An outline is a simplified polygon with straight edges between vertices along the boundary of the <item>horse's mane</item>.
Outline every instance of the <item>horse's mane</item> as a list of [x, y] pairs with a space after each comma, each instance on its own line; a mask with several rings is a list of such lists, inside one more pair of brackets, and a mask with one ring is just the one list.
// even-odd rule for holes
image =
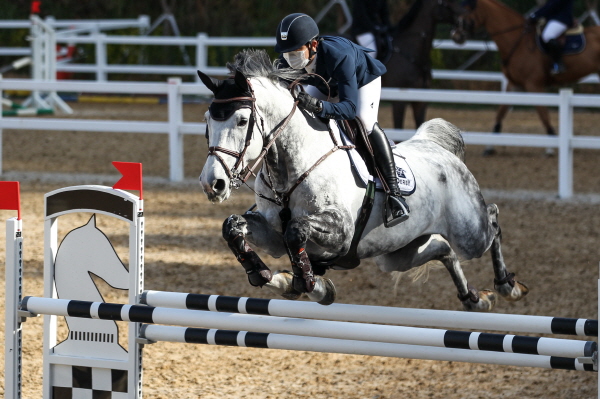
[[423, 4], [423, 0], [415, 0], [408, 12], [401, 19], [394, 28], [395, 32], [399, 32], [404, 30], [411, 26], [420, 10]]
[[240, 52], [235, 56], [233, 61], [227, 63], [227, 67], [231, 73], [240, 72], [247, 78], [266, 77], [276, 82], [282, 81], [293, 81], [305, 74], [302, 70], [295, 70], [291, 68], [278, 68], [279, 62], [278, 58], [273, 63], [265, 50], [245, 49]]
[[493, 3], [494, 3], [503, 8], [516, 15], [517, 15], [523, 19], [524, 19], [523, 15], [521, 14], [517, 11], [513, 9], [506, 4], [501, 1], [497, 0], [488, 0]]

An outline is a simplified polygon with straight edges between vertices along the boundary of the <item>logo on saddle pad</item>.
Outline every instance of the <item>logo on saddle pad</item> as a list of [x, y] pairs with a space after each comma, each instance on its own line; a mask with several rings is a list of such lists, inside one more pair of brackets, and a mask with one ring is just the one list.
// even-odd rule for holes
[[416, 184], [414, 176], [405, 158], [395, 153], [396, 170], [399, 189], [400, 189], [403, 195], [409, 195], [413, 193], [416, 188]]
[[405, 170], [400, 167], [397, 166], [396, 169], [398, 181], [399, 185], [404, 186], [412, 186], [412, 182], [409, 178], [408, 180]]

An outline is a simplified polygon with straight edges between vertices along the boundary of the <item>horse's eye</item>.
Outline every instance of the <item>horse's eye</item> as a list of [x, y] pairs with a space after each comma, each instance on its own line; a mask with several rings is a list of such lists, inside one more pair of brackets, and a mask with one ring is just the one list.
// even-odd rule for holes
[[241, 119], [239, 120], [237, 125], [240, 127], [246, 126], [248, 122], [248, 120], [246, 119]]

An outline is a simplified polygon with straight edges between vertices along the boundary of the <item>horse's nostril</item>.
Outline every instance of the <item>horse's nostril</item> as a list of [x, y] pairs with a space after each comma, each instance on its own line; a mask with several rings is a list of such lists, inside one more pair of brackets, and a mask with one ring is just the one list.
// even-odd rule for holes
[[216, 192], [220, 192], [224, 190], [226, 186], [225, 183], [226, 182], [222, 179], [217, 179], [217, 180], [213, 182], [213, 190]]

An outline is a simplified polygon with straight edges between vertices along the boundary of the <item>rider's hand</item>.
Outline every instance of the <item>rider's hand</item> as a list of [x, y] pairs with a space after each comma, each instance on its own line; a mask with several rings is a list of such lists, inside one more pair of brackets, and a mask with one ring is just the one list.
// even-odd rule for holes
[[304, 109], [315, 114], [321, 113], [322, 109], [322, 104], [321, 100], [317, 99], [318, 98], [313, 97], [305, 92], [299, 92], [297, 96], [297, 100], [299, 101], [299, 106]]
[[538, 20], [538, 19], [533, 12], [532, 15], [531, 13], [527, 18], [527, 23], [531, 25], [536, 25]]

